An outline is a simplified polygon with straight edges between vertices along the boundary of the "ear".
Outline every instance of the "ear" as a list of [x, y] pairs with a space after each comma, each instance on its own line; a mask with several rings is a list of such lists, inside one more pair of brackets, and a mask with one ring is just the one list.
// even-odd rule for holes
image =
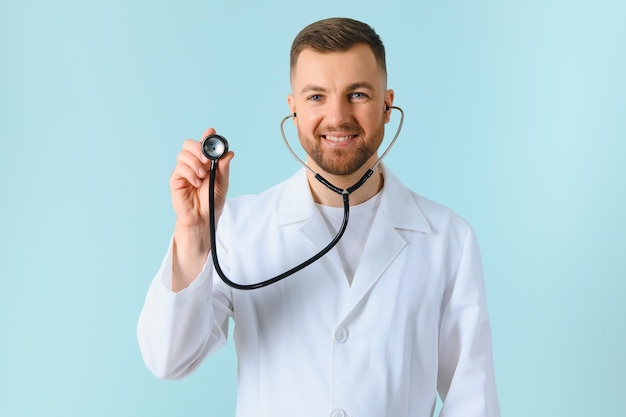
[[394, 96], [394, 92], [392, 89], [388, 89], [385, 93], [385, 97], [384, 102], [385, 106], [386, 106], [384, 110], [384, 123], [388, 123], [390, 121], [391, 113], [391, 107], [393, 106]]
[[287, 99], [288, 105], [290, 109], [290, 113], [295, 117], [296, 113], [295, 99], [293, 95], [294, 94], [288, 94]]

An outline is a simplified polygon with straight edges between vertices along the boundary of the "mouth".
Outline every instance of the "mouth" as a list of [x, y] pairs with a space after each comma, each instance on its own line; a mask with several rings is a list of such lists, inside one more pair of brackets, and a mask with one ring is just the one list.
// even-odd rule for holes
[[357, 135], [344, 135], [340, 136], [328, 135], [321, 135], [321, 138], [328, 141], [340, 143], [338, 142], [344, 142], [357, 137]]

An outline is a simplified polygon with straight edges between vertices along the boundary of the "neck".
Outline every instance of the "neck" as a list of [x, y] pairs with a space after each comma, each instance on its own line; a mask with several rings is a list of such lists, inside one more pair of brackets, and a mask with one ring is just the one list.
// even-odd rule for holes
[[[319, 204], [335, 207], [343, 207], [343, 199], [341, 195], [330, 189], [316, 179], [314, 175], [309, 171], [307, 171], [307, 177], [314, 201]], [[383, 178], [379, 166], [374, 171], [374, 172], [365, 182], [362, 186], [350, 194], [350, 206], [358, 205], [368, 200], [378, 193], [382, 189], [383, 183]], [[349, 175], [333, 175], [324, 173], [320, 173], [328, 182], [337, 187], [343, 189], [348, 189], [357, 183], [367, 171], [370, 168], [366, 168]]]

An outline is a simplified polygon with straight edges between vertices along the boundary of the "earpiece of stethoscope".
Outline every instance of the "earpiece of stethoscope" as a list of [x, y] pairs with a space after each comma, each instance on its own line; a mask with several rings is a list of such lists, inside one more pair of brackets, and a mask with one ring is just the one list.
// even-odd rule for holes
[[228, 142], [223, 136], [215, 134], [206, 136], [203, 140], [201, 146], [203, 155], [209, 159], [214, 161], [220, 158], [228, 152]]

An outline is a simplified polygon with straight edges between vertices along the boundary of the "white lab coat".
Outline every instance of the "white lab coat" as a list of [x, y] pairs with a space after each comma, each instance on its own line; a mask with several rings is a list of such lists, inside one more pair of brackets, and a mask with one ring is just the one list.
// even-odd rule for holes
[[[150, 287], [138, 324], [138, 338], [146, 366], [159, 378], [181, 378], [193, 371], [207, 355], [224, 345], [228, 332], [228, 319], [232, 316], [238, 361], [237, 417], [327, 416], [378, 417], [432, 417], [438, 391], [444, 401], [440, 417], [496, 417], [500, 415], [494, 378], [490, 330], [479, 250], [471, 227], [453, 212], [406, 189], [389, 170], [385, 168], [382, 200], [351, 287], [334, 250], [301, 272], [267, 288], [250, 291], [232, 290], [214, 276], [211, 260], [190, 287], [178, 293], [171, 292], [171, 248]], [[282, 273], [317, 252], [333, 238], [312, 201], [304, 169], [291, 178], [261, 194], [228, 200], [218, 228], [218, 255], [223, 269], [234, 282], [255, 283]]]

